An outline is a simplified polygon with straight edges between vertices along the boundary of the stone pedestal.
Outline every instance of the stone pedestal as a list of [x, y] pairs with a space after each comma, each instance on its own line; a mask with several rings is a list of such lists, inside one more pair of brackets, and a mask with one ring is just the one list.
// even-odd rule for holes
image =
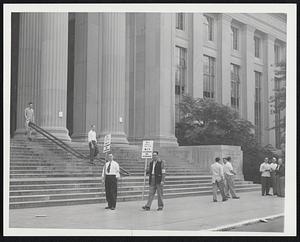
[[127, 137], [124, 131], [125, 105], [125, 32], [126, 22], [125, 13], [103, 13], [103, 35], [102, 76], [102, 99], [101, 108], [102, 112], [101, 123], [101, 134], [100, 142], [103, 142], [104, 136], [107, 134], [111, 133], [112, 141], [112, 145], [128, 145]]
[[41, 15], [37, 13], [20, 13], [19, 47], [18, 69], [17, 100], [17, 119], [16, 130], [14, 136], [15, 138], [20, 137], [24, 137], [25, 131], [25, 122], [24, 109], [28, 106], [28, 102], [33, 102], [34, 106], [35, 114], [35, 120], [38, 125], [39, 123], [39, 93], [40, 83], [39, 85], [40, 78], [41, 42]]
[[66, 126], [66, 120], [67, 86], [67, 79], [68, 35], [68, 13], [41, 13], [41, 20], [42, 29], [41, 34], [41, 59], [40, 63], [41, 67], [40, 86], [40, 98], [38, 103], [40, 111], [40, 126], [57, 137], [66, 140], [70, 140]]

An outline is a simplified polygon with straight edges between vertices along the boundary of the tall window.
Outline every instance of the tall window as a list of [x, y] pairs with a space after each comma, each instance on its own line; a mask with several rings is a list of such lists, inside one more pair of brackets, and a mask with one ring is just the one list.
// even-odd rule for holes
[[232, 46], [233, 50], [238, 50], [239, 48], [239, 42], [238, 44], [239, 36], [239, 32], [238, 28], [236, 28], [232, 26], [231, 28], [232, 30]]
[[182, 97], [186, 92], [186, 68], [187, 70], [186, 61], [186, 49], [181, 47], [176, 46], [176, 63], [175, 82], [175, 103], [177, 108], [176, 109], [175, 117], [176, 121], [179, 121], [181, 116], [179, 110], [178, 105], [181, 101]]
[[214, 28], [214, 19], [212, 17], [206, 16], [205, 15], [205, 19], [204, 23], [206, 30], [206, 32], [207, 40], [212, 41], [214, 40], [214, 34], [213, 36]]
[[239, 111], [240, 103], [240, 73], [239, 73], [240, 68], [238, 65], [232, 64], [231, 65], [231, 107]]
[[280, 129], [281, 117], [279, 107], [279, 101], [277, 96], [276, 98], [276, 94], [280, 91], [281, 85], [280, 79], [279, 78], [275, 78], [274, 81], [275, 81], [274, 85], [275, 83], [275, 138], [276, 148], [280, 148], [281, 142], [281, 127]]
[[262, 74], [259, 72], [255, 71], [255, 105], [255, 130], [256, 138], [258, 143], [261, 143], [262, 127], [261, 107], [261, 78]]
[[204, 79], [203, 86], [203, 97], [210, 98], [215, 98], [215, 58], [208, 56], [204, 55], [204, 68], [203, 73], [204, 71], [204, 76], [203, 81]]
[[260, 41], [261, 42], [260, 38], [259, 38], [255, 36], [254, 38], [255, 52], [255, 57], [260, 58], [261, 54], [260, 43], [261, 45]]
[[184, 14], [182, 13], [176, 13], [176, 29], [183, 30], [184, 30]]
[[275, 64], [278, 64], [280, 61], [280, 46], [278, 45], [274, 45], [274, 50]]

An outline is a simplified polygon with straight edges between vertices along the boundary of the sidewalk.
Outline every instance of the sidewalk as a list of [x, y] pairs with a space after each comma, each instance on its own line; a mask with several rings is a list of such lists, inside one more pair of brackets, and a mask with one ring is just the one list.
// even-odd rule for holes
[[284, 198], [269, 196], [261, 196], [259, 191], [254, 192], [240, 193], [240, 200], [235, 200], [231, 199], [222, 203], [219, 195], [219, 202], [215, 203], [212, 202], [212, 196], [199, 196], [180, 198], [164, 199], [165, 207], [163, 211], [156, 211], [157, 205], [157, 200], [153, 201], [151, 211], [145, 211], [141, 209], [146, 201], [118, 202], [116, 210], [109, 210], [103, 209], [107, 204], [98, 204], [67, 206], [26, 209], [11, 209], [9, 212], [9, 228], [35, 228], [70, 229], [116, 229], [120, 230], [124, 229], [129, 230], [170, 230], [193, 231], [198, 231], [211, 229], [217, 227], [240, 222], [246, 220], [279, 214], [284, 212]]

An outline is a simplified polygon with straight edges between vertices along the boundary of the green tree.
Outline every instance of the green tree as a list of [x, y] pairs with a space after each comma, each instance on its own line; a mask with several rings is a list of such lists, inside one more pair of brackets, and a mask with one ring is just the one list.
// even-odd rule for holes
[[280, 114], [280, 120], [272, 127], [269, 128], [272, 129], [280, 129], [281, 131], [281, 144], [285, 145], [285, 137], [286, 117], [285, 113], [286, 105], [286, 63], [287, 62], [283, 61], [275, 65], [274, 76], [275, 74], [274, 79], [273, 79], [275, 83], [274, 94], [275, 95], [271, 96], [269, 101], [271, 104], [271, 112], [276, 115], [276, 114]]
[[265, 156], [273, 157], [272, 147], [261, 147], [257, 142], [254, 133], [254, 127], [252, 123], [244, 119], [241, 119], [238, 112], [227, 106], [218, 103], [210, 99], [194, 98], [185, 95], [179, 105], [179, 107], [182, 118], [176, 125], [176, 135], [179, 145], [185, 146], [192, 145], [232, 145], [241, 146], [244, 156], [244, 171], [245, 179], [257, 181], [259, 180], [259, 166]]

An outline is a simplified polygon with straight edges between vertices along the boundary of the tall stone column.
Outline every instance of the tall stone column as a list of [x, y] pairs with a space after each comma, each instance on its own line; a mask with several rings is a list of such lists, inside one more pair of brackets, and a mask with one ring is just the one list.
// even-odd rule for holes
[[196, 98], [202, 98], [203, 96], [203, 36], [202, 36], [204, 32], [203, 23], [203, 17], [204, 19], [203, 13], [192, 13], [193, 19], [193, 62], [192, 60], [193, 66], [193, 97]]
[[24, 123], [25, 123], [24, 110], [27, 106], [29, 101], [34, 103], [35, 117], [37, 124], [39, 124], [39, 111], [40, 107], [39, 100], [39, 91], [40, 69], [41, 47], [41, 29], [40, 14], [36, 13], [20, 13], [19, 24], [19, 49], [17, 91], [17, 125], [14, 137], [23, 137], [25, 132]]
[[175, 21], [174, 14], [166, 13], [148, 13], [146, 16], [146, 22], [145, 27], [146, 31], [145, 40], [145, 118], [145, 139], [149, 139], [154, 140], [154, 146], [177, 146], [178, 144], [175, 135], [175, 98], [174, 57]]
[[244, 32], [242, 44], [242, 48], [243, 64], [244, 68], [243, 69], [243, 77], [242, 79], [245, 84], [241, 83], [242, 87], [242, 95], [244, 100], [243, 105], [243, 117], [245, 118], [253, 124], [254, 124], [254, 112], [255, 92], [255, 88], [254, 65], [254, 34], [255, 28], [249, 25], [245, 25], [243, 30]]
[[[230, 64], [231, 48], [231, 22], [232, 18], [228, 15], [224, 14], [220, 14], [218, 21], [218, 42], [219, 50], [217, 63], [218, 69], [218, 75], [219, 79], [216, 84], [218, 90], [222, 90], [221, 95], [216, 94], [217, 101], [218, 101], [225, 105], [231, 106], [231, 68]], [[219, 97], [222, 100], [218, 100]]]
[[128, 144], [127, 136], [124, 131], [125, 103], [125, 48], [126, 22], [125, 13], [103, 13], [102, 23], [103, 21], [103, 54], [102, 65], [103, 69], [102, 72], [102, 104], [101, 137], [100, 143], [102, 142], [105, 135], [111, 133], [112, 145], [121, 145]]
[[40, 123], [41, 127], [50, 132], [57, 137], [66, 140], [70, 140], [66, 126], [67, 82], [68, 34], [68, 13], [42, 13], [41, 16], [42, 31], [41, 36], [41, 67], [40, 90], [40, 100], [39, 104], [40, 108]]
[[101, 69], [99, 69], [99, 48], [102, 48], [99, 45], [99, 33], [101, 30], [99, 24], [99, 13], [75, 13], [75, 43], [74, 78], [74, 102], [73, 125], [72, 141], [87, 141], [87, 131], [88, 133], [91, 124], [96, 124], [96, 131], [100, 131], [101, 123], [98, 117], [98, 112], [100, 112], [101, 97], [101, 93], [99, 93], [98, 86], [101, 85]]
[[262, 130], [263, 144], [268, 145], [266, 144], [271, 144], [275, 147], [276, 146], [275, 135], [275, 129], [268, 130], [269, 128], [274, 127], [275, 123], [275, 115], [271, 112], [272, 108], [271, 105], [272, 105], [269, 101], [270, 97], [274, 95], [274, 64], [275, 60], [274, 55], [274, 49], [275, 37], [267, 33], [264, 40], [265, 51], [264, 56], [264, 71], [265, 75], [263, 79], [263, 90], [262, 101], [263, 105], [262, 108], [263, 128]]

